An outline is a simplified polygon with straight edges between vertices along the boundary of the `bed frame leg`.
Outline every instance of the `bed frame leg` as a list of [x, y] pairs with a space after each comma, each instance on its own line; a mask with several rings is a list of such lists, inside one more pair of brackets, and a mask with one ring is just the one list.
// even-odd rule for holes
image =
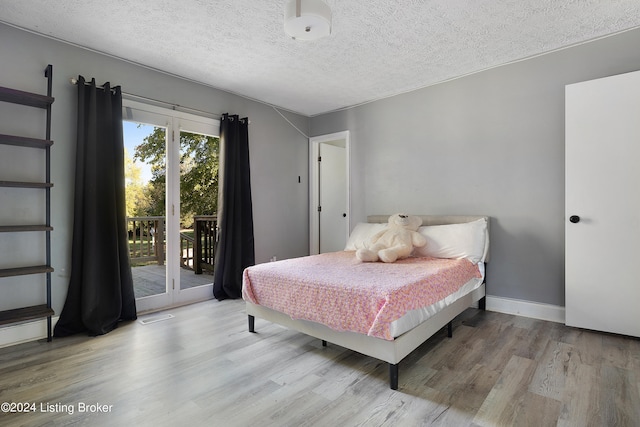
[[398, 389], [398, 375], [399, 373], [398, 364], [391, 364], [390, 362], [389, 366], [390, 382], [390, 387], [393, 391]]
[[322, 340], [322, 345], [323, 347], [327, 347], [327, 342], [326, 340]]
[[252, 315], [248, 315], [248, 326], [249, 332], [254, 333], [255, 333], [255, 317]]
[[452, 338], [453, 334], [453, 325], [451, 320], [447, 325], [448, 337], [451, 338]]
[[478, 308], [483, 311], [486, 310], [486, 297], [487, 296], [483, 297], [478, 301]]

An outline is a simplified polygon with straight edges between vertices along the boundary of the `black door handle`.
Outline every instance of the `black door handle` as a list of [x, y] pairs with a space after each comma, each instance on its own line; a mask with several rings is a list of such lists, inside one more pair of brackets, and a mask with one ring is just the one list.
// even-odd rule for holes
[[571, 217], [570, 215], [569, 221], [572, 223], [576, 223], [580, 222], [580, 217], [576, 215], [572, 215]]
[[346, 217], [346, 213], [343, 213], [342, 215], [345, 219]]

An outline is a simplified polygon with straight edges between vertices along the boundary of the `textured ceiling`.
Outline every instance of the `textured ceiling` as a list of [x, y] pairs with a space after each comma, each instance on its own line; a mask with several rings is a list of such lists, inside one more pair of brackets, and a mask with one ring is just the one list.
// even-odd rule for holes
[[298, 41], [288, 38], [283, 31], [283, 0], [0, 0], [0, 21], [162, 71], [310, 116], [398, 94], [489, 68], [640, 26], [640, 0], [326, 0], [333, 12], [333, 34], [329, 37], [314, 41]]

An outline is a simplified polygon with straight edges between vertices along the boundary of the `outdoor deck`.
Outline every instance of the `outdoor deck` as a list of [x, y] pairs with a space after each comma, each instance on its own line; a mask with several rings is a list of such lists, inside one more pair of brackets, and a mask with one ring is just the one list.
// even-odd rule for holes
[[[132, 271], [134, 286], [134, 293], [136, 298], [147, 296], [160, 294], [165, 292], [165, 274], [166, 267], [155, 264], [143, 266], [132, 267]], [[214, 275], [205, 273], [196, 275], [194, 271], [180, 268], [180, 277], [181, 289], [185, 289], [212, 283]]]

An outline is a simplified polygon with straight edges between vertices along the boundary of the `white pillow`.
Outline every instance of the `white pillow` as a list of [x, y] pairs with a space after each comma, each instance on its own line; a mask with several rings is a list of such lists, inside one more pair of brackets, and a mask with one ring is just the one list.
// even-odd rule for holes
[[351, 233], [348, 239], [344, 251], [356, 250], [364, 247], [364, 242], [368, 240], [372, 236], [380, 231], [384, 230], [387, 227], [388, 223], [358, 223], [354, 228]]
[[487, 220], [483, 218], [472, 222], [457, 224], [429, 226], [421, 226], [418, 231], [426, 238], [427, 242], [424, 247], [414, 249], [414, 256], [426, 256], [440, 258], [449, 258], [458, 259], [465, 258], [476, 264], [480, 261], [484, 261], [488, 247]]

